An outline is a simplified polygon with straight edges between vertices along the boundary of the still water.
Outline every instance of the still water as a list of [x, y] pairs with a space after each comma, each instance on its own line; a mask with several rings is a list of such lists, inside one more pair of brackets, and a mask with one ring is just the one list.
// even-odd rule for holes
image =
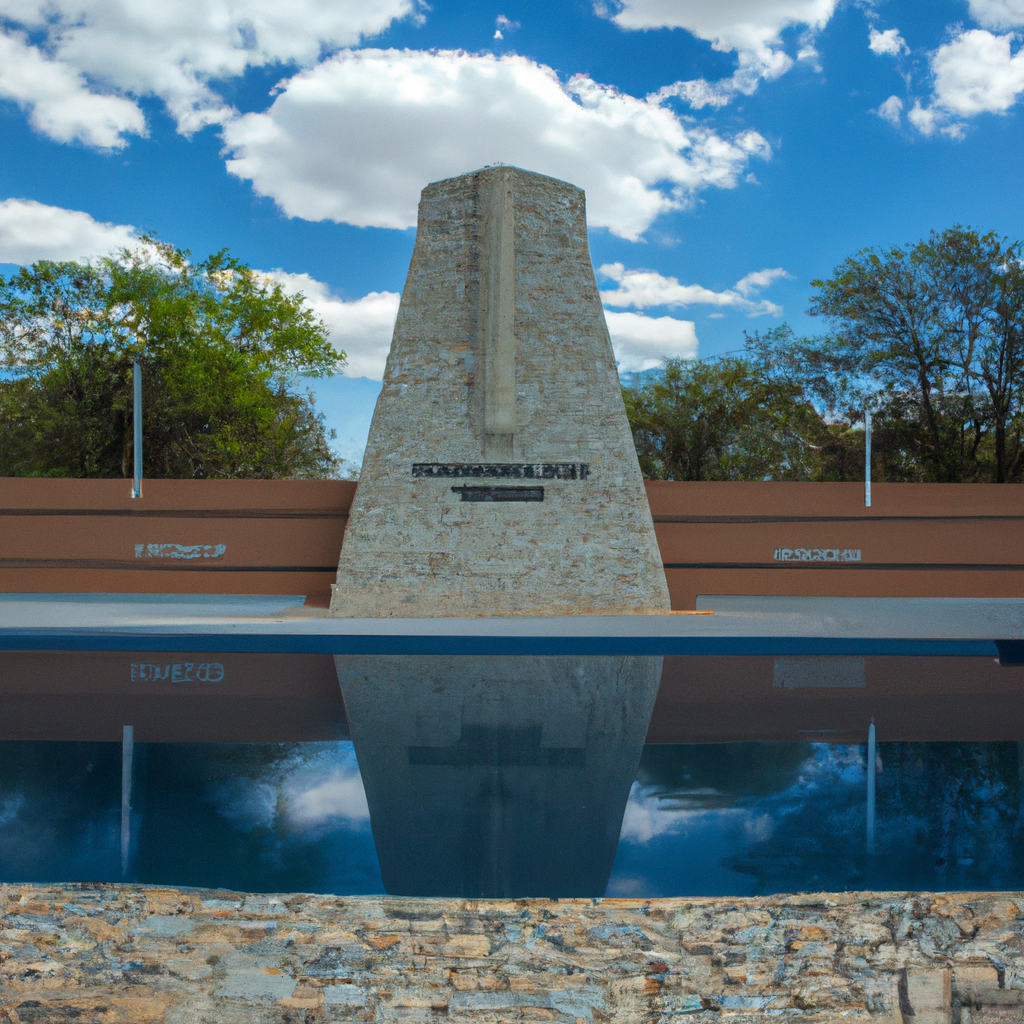
[[[771, 658], [346, 658], [225, 655], [203, 679], [137, 667], [162, 663], [157, 655], [0, 655], [0, 881], [120, 881], [265, 891], [478, 895], [609, 896], [735, 895], [841, 889], [1024, 889], [1024, 713], [1019, 706], [1024, 670], [974, 658], [869, 658], [776, 665]], [[874, 854], [867, 855], [867, 733], [876, 720]]]

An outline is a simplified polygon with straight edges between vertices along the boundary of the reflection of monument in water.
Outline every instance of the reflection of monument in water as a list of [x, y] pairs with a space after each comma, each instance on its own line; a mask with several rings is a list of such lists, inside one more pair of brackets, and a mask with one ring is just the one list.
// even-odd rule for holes
[[[666, 583], [589, 254], [583, 192], [569, 184], [508, 167], [496, 167], [430, 185], [422, 193], [416, 243], [341, 555], [331, 612], [348, 618], [656, 613], [669, 609]], [[368, 657], [336, 659], [386, 885], [393, 892], [463, 895], [602, 895], [612, 865], [621, 819], [660, 679], [661, 658], [557, 658], [504, 659]]]
[[658, 683], [661, 658], [554, 657], [516, 659], [455, 657], [411, 658], [398, 656], [337, 659], [367, 798], [384, 884], [389, 893], [409, 895], [485, 895], [591, 896], [603, 894], [614, 861], [622, 817], [643, 744]]

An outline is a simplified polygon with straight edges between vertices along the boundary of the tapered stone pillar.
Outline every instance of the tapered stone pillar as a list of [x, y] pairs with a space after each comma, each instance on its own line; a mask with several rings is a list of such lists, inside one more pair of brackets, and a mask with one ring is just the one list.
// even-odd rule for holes
[[664, 573], [625, 411], [587, 241], [584, 193], [564, 182], [509, 167], [495, 167], [429, 185], [422, 194], [415, 247], [340, 558], [331, 612], [347, 617], [612, 614], [662, 612], [670, 607]]

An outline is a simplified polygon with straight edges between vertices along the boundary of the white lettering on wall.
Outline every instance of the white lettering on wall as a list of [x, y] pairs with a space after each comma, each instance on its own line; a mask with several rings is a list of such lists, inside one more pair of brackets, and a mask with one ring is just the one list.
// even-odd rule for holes
[[220, 558], [226, 553], [226, 544], [202, 544], [186, 545], [174, 543], [135, 544], [135, 558], [160, 558], [193, 560], [203, 558]]
[[167, 664], [131, 663], [131, 681], [156, 682], [169, 681], [173, 683], [195, 682], [210, 683], [218, 683], [224, 679], [225, 671], [222, 663], [202, 663], [185, 662]]
[[779, 561], [828, 562], [844, 563], [861, 561], [861, 549], [817, 548], [776, 548], [774, 552], [774, 560]]

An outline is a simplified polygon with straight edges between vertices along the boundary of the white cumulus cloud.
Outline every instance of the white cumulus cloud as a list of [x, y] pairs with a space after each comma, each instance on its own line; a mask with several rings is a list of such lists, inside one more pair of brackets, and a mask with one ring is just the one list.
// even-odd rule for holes
[[215, 88], [217, 80], [237, 78], [248, 68], [279, 64], [310, 66], [326, 51], [355, 44], [386, 29], [393, 21], [416, 13], [416, 0], [347, 0], [343, 3], [323, 3], [318, 0], [246, 0], [175, 0], [169, 4], [147, 0], [0, 0], [0, 73], [0, 95], [29, 108], [36, 129], [61, 142], [77, 139], [90, 146], [113, 148], [123, 144], [124, 133], [142, 133], [145, 129], [142, 112], [131, 97], [155, 96], [162, 100], [182, 131], [188, 133], [231, 116], [229, 106]]
[[520, 27], [520, 23], [511, 20], [503, 14], [499, 14], [496, 19], [496, 27], [493, 38], [499, 40], [504, 39], [504, 31], [514, 31]]
[[87, 213], [47, 205], [31, 200], [8, 199], [0, 202], [0, 263], [27, 265], [42, 260], [84, 260], [134, 246], [137, 241], [135, 227], [97, 221]]
[[[716, 51], [737, 52], [737, 69], [730, 78], [717, 82], [701, 79], [679, 82], [661, 91], [660, 96], [677, 95], [695, 107], [725, 105], [736, 93], [753, 94], [761, 80], [774, 80], [791, 68], [794, 61], [785, 51], [781, 33], [786, 29], [804, 25], [805, 34], [798, 48], [797, 59], [817, 62], [817, 53], [813, 45], [813, 35], [825, 26], [835, 10], [837, 0], [657, 0], [620, 0], [611, 14], [614, 23], [626, 30], [681, 28], [710, 43]], [[602, 3], [597, 9], [600, 13], [608, 11]]]
[[328, 327], [330, 339], [335, 348], [347, 353], [346, 376], [381, 380], [390, 346], [401, 295], [394, 292], [373, 292], [354, 300], [344, 300], [331, 293], [327, 285], [306, 274], [291, 274], [276, 270], [271, 275], [288, 294], [303, 293], [309, 305]]
[[133, 101], [117, 96], [91, 91], [82, 73], [63, 62], [46, 57], [19, 33], [0, 31], [0, 98], [15, 102], [27, 113], [30, 123], [38, 132], [62, 143], [77, 141], [98, 149], [116, 149], [124, 146], [124, 133], [144, 134], [146, 129], [142, 112]]
[[789, 278], [789, 274], [781, 268], [766, 269], [748, 274], [735, 284], [733, 288], [717, 292], [699, 285], [683, 285], [674, 277], [665, 276], [655, 271], [626, 269], [622, 263], [604, 264], [597, 270], [601, 276], [613, 281], [618, 285], [617, 289], [600, 292], [604, 306], [644, 308], [661, 306], [682, 307], [698, 304], [740, 308], [752, 315], [766, 314], [780, 315], [782, 311], [779, 306], [766, 300], [755, 302], [752, 298], [758, 291], [780, 278]]
[[914, 106], [907, 114], [908, 119], [924, 136], [931, 136], [937, 129], [941, 120], [934, 109], [923, 107], [920, 101], [916, 100]]
[[876, 54], [898, 55], [910, 51], [898, 30], [894, 28], [882, 31], [877, 30], [872, 26], [869, 31], [869, 49]]
[[704, 127], [683, 122], [670, 110], [577, 75], [564, 85], [552, 69], [518, 55], [499, 57], [451, 51], [365, 50], [343, 52], [284, 83], [268, 111], [243, 115], [224, 126], [231, 173], [252, 181], [257, 193], [272, 197], [288, 216], [391, 228], [414, 226], [422, 184], [497, 162], [512, 164], [573, 182], [587, 190], [589, 223], [636, 240], [663, 211], [685, 208], [703, 187], [734, 188], [752, 157], [770, 158], [770, 146], [757, 132], [745, 131], [727, 139]]
[[935, 77], [934, 95], [936, 105], [959, 116], [970, 116], [984, 112], [1003, 112], [1010, 108], [1024, 89], [1024, 50], [1018, 45], [1014, 54], [1010, 45], [1018, 41], [1016, 34], [995, 35], [981, 28], [963, 32], [950, 42], [939, 48], [932, 58], [932, 67]]
[[718, 0], [714, 4], [703, 0], [622, 0], [611, 19], [620, 27], [626, 29], [683, 28], [699, 38], [710, 42], [714, 48], [723, 51], [757, 52], [770, 50], [781, 45], [780, 32], [792, 26], [805, 25], [817, 31], [823, 28], [834, 12], [837, 0]]
[[767, 268], [762, 270], [749, 273], [735, 283], [734, 289], [747, 298], [758, 291], [769, 286], [775, 281], [781, 279], [791, 279], [791, 275], [782, 268]]
[[997, 29], [1005, 29], [1017, 27], [1024, 27], [1024, 0], [968, 0], [971, 15], [979, 24], [986, 28]]
[[881, 104], [874, 113], [894, 126], [898, 126], [901, 122], [901, 116], [904, 105], [902, 100], [897, 95], [892, 95]]
[[[1024, 89], [1024, 48], [1017, 33], [1011, 32], [999, 35], [985, 29], [958, 29], [952, 39], [938, 48], [929, 58], [933, 80], [932, 94], [926, 105], [918, 99], [907, 115], [908, 120], [926, 137], [938, 132], [957, 139], [965, 135], [966, 123], [963, 119], [986, 113], [1004, 113], [1016, 104]], [[990, 4], [984, 12], [990, 22], [1005, 21], [1014, 15], [1009, 4]]]
[[668, 316], [652, 317], [639, 313], [606, 311], [605, 315], [614, 351], [620, 372], [637, 372], [660, 366], [666, 358], [692, 359], [697, 356], [698, 342], [694, 322]]

